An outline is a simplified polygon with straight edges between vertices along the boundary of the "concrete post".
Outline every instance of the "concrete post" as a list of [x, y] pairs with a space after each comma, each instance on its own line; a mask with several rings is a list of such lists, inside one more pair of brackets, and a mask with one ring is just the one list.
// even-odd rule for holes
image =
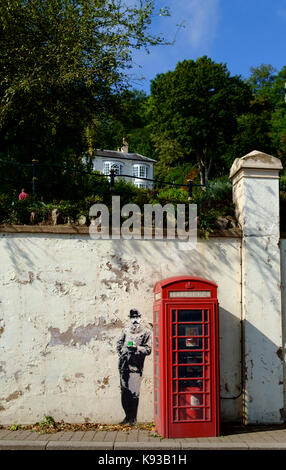
[[283, 423], [283, 376], [281, 292], [279, 231], [279, 172], [282, 168], [281, 160], [258, 151], [253, 151], [247, 155], [234, 161], [230, 173], [233, 185], [233, 200], [235, 204], [237, 217], [243, 231], [242, 250], [242, 316], [244, 328], [243, 342], [244, 350], [244, 423]]

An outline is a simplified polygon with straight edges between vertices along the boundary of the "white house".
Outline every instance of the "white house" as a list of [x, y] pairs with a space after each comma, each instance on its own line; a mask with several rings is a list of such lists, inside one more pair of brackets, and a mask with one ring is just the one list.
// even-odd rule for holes
[[123, 149], [117, 151], [96, 149], [94, 154], [93, 165], [93, 169], [103, 173], [106, 175], [110, 175], [111, 170], [115, 170], [115, 175], [122, 175], [122, 178], [140, 188], [153, 188], [153, 182], [148, 180], [153, 180], [153, 165], [157, 161], [136, 153], [128, 153], [128, 146], [126, 145], [121, 148]]

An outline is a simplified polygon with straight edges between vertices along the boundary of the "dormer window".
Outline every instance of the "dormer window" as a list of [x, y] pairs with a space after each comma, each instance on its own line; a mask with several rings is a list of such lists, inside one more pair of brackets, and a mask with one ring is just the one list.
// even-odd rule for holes
[[133, 167], [133, 176], [137, 178], [147, 178], [148, 172], [148, 166], [144, 164], [134, 164]]
[[120, 175], [122, 173], [121, 168], [122, 168], [122, 164], [118, 162], [112, 161], [113, 162], [107, 161], [105, 161], [104, 164], [104, 174], [106, 175], [110, 175], [111, 171], [111, 170], [115, 170], [114, 171], [116, 175]]

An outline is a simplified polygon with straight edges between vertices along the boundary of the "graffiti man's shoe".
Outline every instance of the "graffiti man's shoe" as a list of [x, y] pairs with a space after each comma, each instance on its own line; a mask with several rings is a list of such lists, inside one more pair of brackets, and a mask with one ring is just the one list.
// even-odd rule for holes
[[129, 421], [125, 416], [124, 420], [119, 423], [121, 425], [125, 424], [129, 424]]

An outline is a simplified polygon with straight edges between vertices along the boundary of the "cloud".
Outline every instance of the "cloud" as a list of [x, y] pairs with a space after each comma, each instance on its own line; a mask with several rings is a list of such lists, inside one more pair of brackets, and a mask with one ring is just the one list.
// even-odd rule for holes
[[188, 0], [187, 5], [184, 6], [185, 13], [188, 17], [185, 23], [185, 35], [192, 48], [196, 50], [210, 47], [216, 36], [217, 28], [219, 17], [219, 6], [220, 0]]

